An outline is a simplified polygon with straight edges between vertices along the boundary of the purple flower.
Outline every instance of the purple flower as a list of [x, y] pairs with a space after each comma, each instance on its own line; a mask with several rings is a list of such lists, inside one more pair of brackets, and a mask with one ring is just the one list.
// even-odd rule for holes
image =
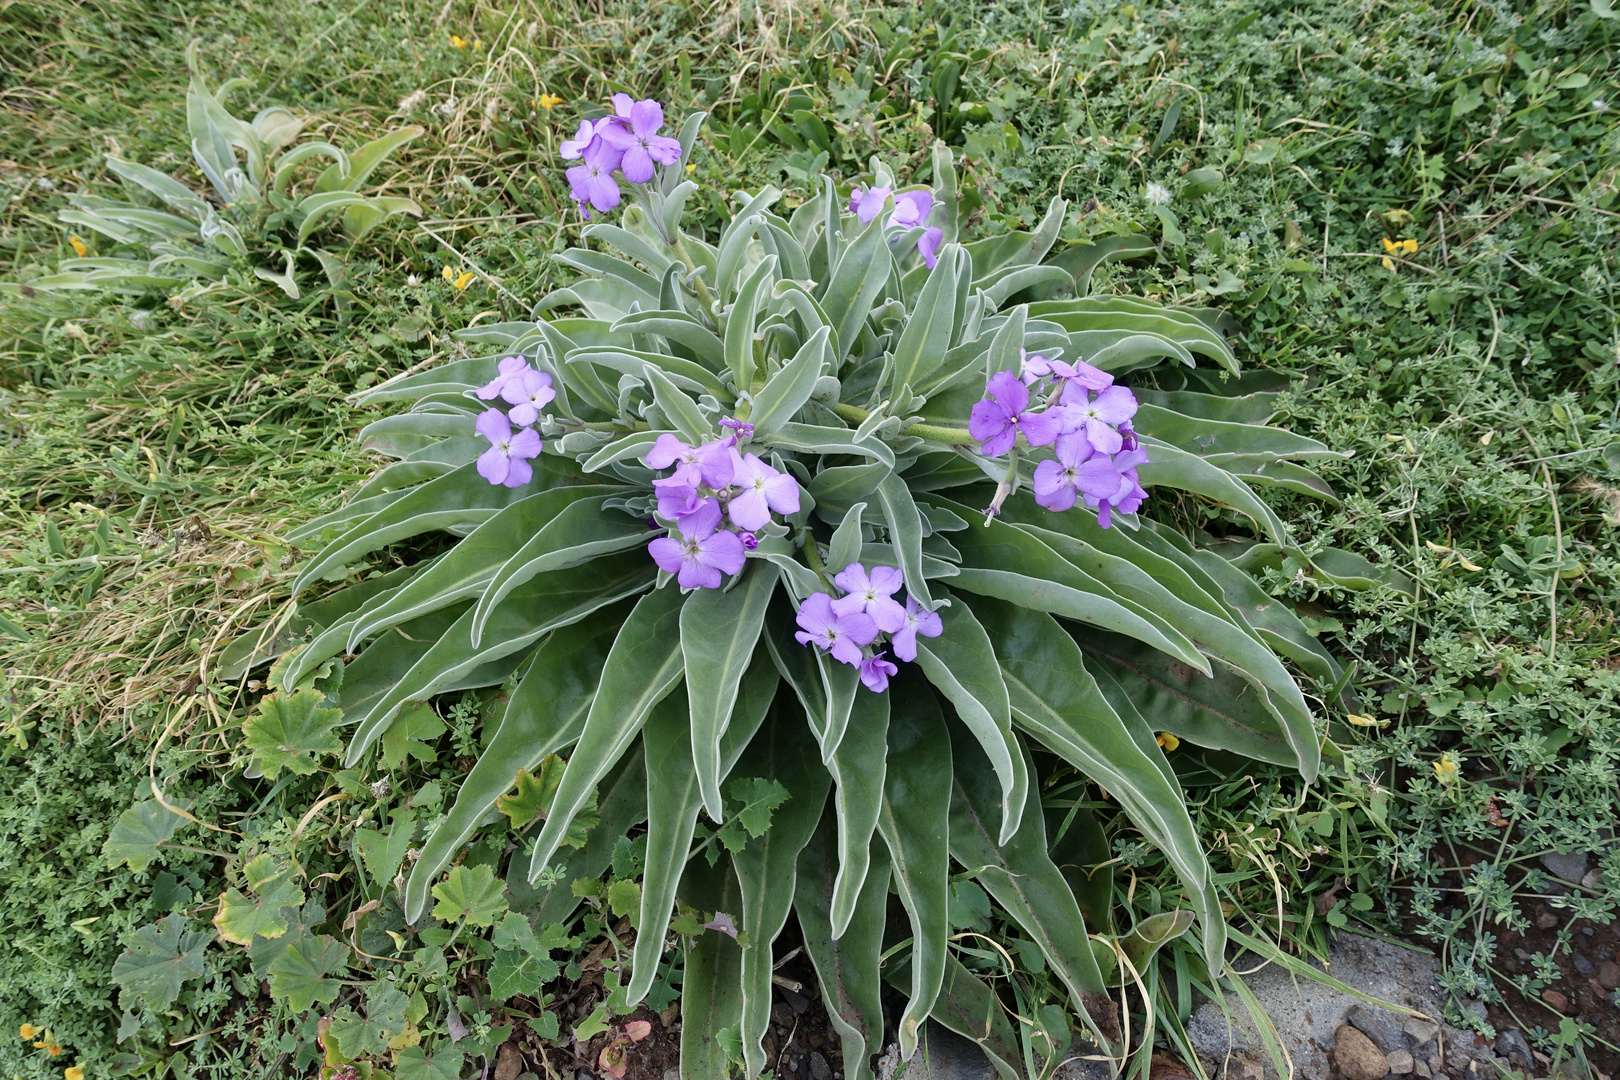
[[1092, 458], [1095, 452], [1090, 442], [1081, 431], [1058, 436], [1054, 447], [1057, 459], [1041, 461], [1034, 472], [1033, 489], [1035, 501], [1047, 509], [1056, 512], [1066, 511], [1076, 504], [1080, 481], [1078, 471], [1083, 464]]
[[628, 95], [615, 95], [613, 101], [622, 121], [600, 129], [601, 139], [622, 154], [621, 167], [626, 180], [632, 183], [646, 183], [653, 178], [656, 164], [670, 165], [676, 163], [682, 154], [679, 140], [657, 135], [663, 123], [663, 109], [659, 103], [651, 99], [635, 102], [625, 109], [620, 99], [629, 102]]
[[505, 383], [501, 391], [502, 399], [515, 407], [510, 410], [511, 421], [520, 425], [531, 425], [539, 419], [541, 409], [556, 397], [551, 375], [526, 367]]
[[491, 400], [501, 395], [507, 383], [529, 369], [525, 358], [521, 356], [508, 356], [499, 361], [497, 377], [476, 391], [478, 397], [483, 400]]
[[889, 678], [898, 672], [898, 666], [885, 658], [885, 654], [880, 650], [860, 664], [860, 680], [870, 692], [883, 693], [888, 687]]
[[1063, 409], [1067, 416], [1065, 431], [1083, 430], [1094, 448], [1104, 454], [1117, 454], [1122, 448], [1122, 436], [1115, 426], [1130, 419], [1137, 412], [1138, 404], [1133, 393], [1124, 386], [1110, 386], [1091, 400], [1086, 400], [1087, 395], [1081, 390], [1079, 400], [1069, 401], [1076, 391], [1066, 391]]
[[925, 265], [930, 270], [934, 268], [937, 263], [937, 251], [943, 240], [943, 230], [938, 227], [928, 227], [917, 243], [917, 249], [923, 257]]
[[1083, 403], [1086, 399], [1085, 390], [1102, 391], [1113, 384], [1113, 376], [1083, 361], [1070, 364], [1060, 360], [1048, 360], [1038, 354], [1028, 354], [1021, 348], [1022, 381], [1029, 386], [1041, 378], [1049, 376], [1059, 384], [1064, 396], [1063, 400], [1075, 400]]
[[1087, 505], [1098, 509], [1098, 523], [1103, 528], [1110, 527], [1112, 510], [1116, 508], [1124, 513], [1135, 513], [1147, 496], [1139, 482], [1136, 467], [1148, 460], [1145, 452], [1138, 449], [1118, 454], [1111, 458], [1100, 455], [1092, 457], [1077, 470], [1076, 480], [1079, 490], [1085, 495]]
[[731, 451], [736, 441], [734, 436], [726, 436], [695, 448], [686, 444], [673, 434], [665, 433], [659, 436], [654, 445], [644, 456], [643, 460], [650, 468], [661, 469], [677, 464], [697, 466], [703, 482], [717, 490], [731, 484], [734, 468]]
[[619, 166], [622, 154], [603, 139], [596, 139], [583, 151], [582, 164], [569, 168], [566, 172], [573, 199], [580, 204], [582, 213], [588, 218], [587, 203], [599, 211], [607, 211], [617, 206], [621, 199], [620, 189], [611, 176], [612, 171]]
[[863, 660], [862, 645], [875, 639], [878, 631], [870, 617], [860, 612], [842, 616], [834, 612], [832, 599], [826, 592], [816, 592], [806, 599], [797, 612], [796, 621], [801, 628], [794, 636], [801, 645], [814, 644], [841, 662], [858, 667]]
[[753, 551], [758, 549], [758, 540], [755, 534], [750, 531], [744, 531], [738, 534], [741, 542], [746, 551]]
[[559, 147], [559, 155], [566, 160], [575, 160], [580, 158], [584, 152], [597, 137], [598, 122], [582, 120], [578, 131], [572, 140], [564, 140]]
[[854, 212], [862, 223], [869, 223], [879, 215], [888, 201], [892, 190], [888, 187], [874, 187], [863, 191], [859, 188], [853, 189], [848, 209]]
[[533, 476], [533, 469], [528, 460], [540, 454], [543, 444], [537, 432], [525, 427], [514, 434], [507, 416], [499, 409], [491, 408], [480, 414], [475, 423], [475, 431], [489, 440], [493, 446], [477, 459], [477, 472], [493, 485], [502, 485], [514, 488], [529, 482]]
[[834, 583], [847, 594], [833, 602], [833, 610], [839, 614], [864, 613], [872, 619], [878, 630], [888, 633], [899, 631], [905, 623], [904, 609], [892, 597], [904, 584], [903, 574], [895, 568], [883, 566], [874, 567], [870, 575], [859, 562], [845, 567], [834, 579]]
[[1139, 441], [1130, 420], [1120, 422], [1117, 428], [1122, 437], [1122, 451], [1131, 452], [1139, 449]]
[[903, 614], [903, 626], [892, 634], [890, 643], [896, 657], [907, 662], [915, 661], [917, 653], [917, 636], [936, 637], [941, 635], [943, 628], [941, 616], [937, 613], [924, 609], [915, 598], [909, 596]]
[[895, 195], [895, 209], [885, 224], [889, 227], [908, 228], [925, 224], [934, 202], [931, 192], [924, 190], [905, 192]]
[[975, 404], [970, 412], [969, 431], [971, 436], [981, 444], [982, 453], [991, 457], [999, 456], [1012, 448], [1019, 433], [1023, 433], [1031, 446], [1051, 445], [1060, 430], [1062, 416], [1052, 411], [1038, 413], [1028, 410], [1030, 394], [1018, 377], [1005, 370], [991, 376], [986, 388], [989, 397]]
[[701, 497], [698, 489], [702, 479], [699, 468], [694, 464], [687, 463], [680, 466], [671, 476], [655, 480], [653, 484], [658, 502], [658, 514], [668, 520], [675, 520], [683, 515], [691, 513], [698, 507]]
[[734, 432], [739, 438], [752, 438], [755, 429], [753, 424], [733, 418], [724, 418], [719, 421], [720, 426]]
[[678, 516], [676, 530], [680, 536], [671, 535], [652, 540], [648, 551], [662, 570], [676, 575], [681, 588], [720, 588], [725, 576], [740, 571], [745, 561], [744, 546], [735, 533], [719, 529], [721, 513], [717, 499], [702, 500], [693, 512]]
[[754, 530], [764, 527], [770, 520], [771, 510], [785, 515], [798, 512], [800, 505], [799, 485], [792, 476], [777, 471], [752, 453], [742, 456], [733, 447], [730, 451], [732, 466], [731, 482], [743, 490], [731, 498], [727, 509], [731, 520], [742, 529]]

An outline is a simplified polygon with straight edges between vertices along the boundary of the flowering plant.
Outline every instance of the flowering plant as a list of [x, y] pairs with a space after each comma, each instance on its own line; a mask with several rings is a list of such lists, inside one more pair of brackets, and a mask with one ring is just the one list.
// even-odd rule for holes
[[[621, 199], [615, 170], [633, 190], [619, 223], [591, 223], [583, 235], [617, 254], [579, 247], [560, 257], [583, 276], [541, 303], [534, 319], [462, 332], [493, 353], [402, 376], [368, 392], [364, 400], [416, 402], [363, 431], [364, 444], [395, 458], [343, 507], [299, 531], [325, 543], [295, 584], [303, 590], [386, 545], [435, 531], [462, 538], [438, 557], [347, 588], [310, 609], [309, 638], [275, 672], [286, 688], [347, 653], [340, 692], [352, 765], [373, 751], [408, 702], [515, 679], [500, 721], [397, 898], [407, 922], [421, 918], [434, 883], [528, 769], [572, 747], [554, 796], [507, 871], [515, 887], [584, 874], [606, 848], [587, 844], [554, 871], [569, 826], [630, 763], [645, 764], [645, 800], [600, 829], [646, 824], [647, 853], [626, 1002], [648, 993], [676, 908], [737, 914], [744, 942], [687, 918], [683, 1075], [724, 1076], [718, 1028], [738, 1030], [749, 1076], [763, 1068], [774, 938], [795, 909], [853, 1077], [870, 1075], [868, 1055], [880, 1048], [879, 969], [890, 885], [907, 911], [910, 958], [887, 966], [909, 996], [898, 1038], [908, 1057], [928, 1016], [1017, 1043], [985, 985], [951, 956], [946, 908], [954, 859], [1029, 934], [1089, 1025], [1084, 1003], [1120, 984], [1148, 938], [1119, 933], [1092, 877], [1068, 876], [1051, 861], [1038, 791], [1052, 769], [1074, 768], [1098, 782], [1174, 865], [1184, 885], [1175, 933], [1196, 922], [1210, 972], [1221, 968], [1226, 931], [1207, 865], [1158, 734], [1316, 773], [1324, 745], [1293, 670], [1330, 687], [1341, 672], [1301, 623], [1232, 562], [1137, 512], [1162, 491], [1221, 504], [1253, 521], [1257, 551], [1287, 549], [1287, 533], [1254, 484], [1333, 497], [1303, 462], [1329, 454], [1321, 444], [1267, 426], [1273, 394], [1249, 377], [1204, 314], [1136, 299], [1084, 297], [1090, 268], [1115, 249], [1071, 249], [1047, 262], [1066, 209], [1058, 199], [1035, 231], [961, 242], [950, 151], [936, 148], [932, 188], [901, 192], [880, 163], [871, 187], [841, 198], [831, 182], [785, 217], [776, 189], [737, 194], [738, 211], [712, 242], [680, 227], [691, 184], [675, 166], [692, 152], [701, 114], [664, 140], [661, 109], [625, 99], [564, 147], [582, 162], [568, 178], [582, 207], [603, 213]], [[761, 783], [780, 793], [767, 828], [694, 844], [702, 814], [720, 827]], [[1343, 564], [1288, 550], [1315, 574], [1345, 573]]]
[[[334, 289], [343, 278], [343, 256], [311, 245], [318, 231], [338, 223], [352, 244], [390, 216], [422, 214], [415, 200], [360, 191], [393, 152], [424, 133], [420, 126], [403, 127], [347, 152], [320, 140], [293, 145], [307, 121], [282, 107], [264, 108], [249, 122], [231, 115], [222, 100], [250, 80], [234, 78], [215, 91], [208, 88], [193, 41], [186, 52], [190, 73], [186, 110], [192, 156], [212, 190], [200, 195], [165, 173], [109, 154], [105, 163], [138, 198], [130, 203], [88, 194], [74, 195], [59, 219], [92, 240], [68, 236], [77, 257], [64, 260], [54, 273], [23, 283], [0, 283], [8, 292], [94, 290], [137, 293], [192, 284], [192, 292], [205, 291], [241, 272], [276, 285], [293, 300], [300, 297], [298, 257], [310, 255]], [[317, 163], [306, 191], [298, 192], [295, 180]], [[118, 254], [95, 254], [96, 238]]]

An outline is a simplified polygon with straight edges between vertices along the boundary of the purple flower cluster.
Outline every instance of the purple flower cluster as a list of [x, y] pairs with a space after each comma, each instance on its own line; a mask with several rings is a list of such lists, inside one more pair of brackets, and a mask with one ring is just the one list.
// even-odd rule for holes
[[[1130, 389], [1114, 384], [1113, 376], [1081, 360], [1071, 364], [1024, 353], [1020, 373], [999, 372], [988, 380], [985, 399], [977, 403], [970, 413], [969, 432], [987, 456], [996, 457], [1012, 449], [1021, 433], [1030, 447], [1052, 446], [1055, 458], [1041, 461], [1034, 472], [1033, 495], [1039, 504], [1055, 512], [1066, 511], [1083, 498], [1086, 505], [1098, 511], [1099, 525], [1110, 527], [1112, 510], [1134, 514], [1146, 497], [1136, 469], [1148, 460], [1130, 423], [1139, 406]], [[1047, 390], [1041, 409], [1032, 405], [1032, 389], [1038, 391]]]
[[529, 482], [534, 474], [529, 460], [541, 454], [542, 444], [539, 434], [529, 426], [538, 421], [543, 408], [556, 397], [551, 375], [531, 368], [523, 356], [509, 356], [500, 361], [496, 378], [476, 392], [480, 399], [490, 401], [498, 398], [511, 406], [509, 414], [494, 406], [480, 414], [475, 422], [475, 430], [493, 445], [478, 458], [477, 472], [492, 484], [516, 488]]
[[[771, 467], [754, 454], [739, 452], [735, 433], [693, 448], [672, 434], [661, 434], [642, 460], [653, 469], [675, 468], [670, 475], [654, 481], [658, 517], [674, 524], [668, 535], [651, 541], [649, 552], [662, 570], [677, 575], [681, 588], [719, 588], [726, 577], [741, 570], [747, 551], [757, 548], [755, 532], [770, 523], [772, 511], [786, 515], [799, 511], [801, 494], [794, 478]], [[724, 425], [747, 436], [753, 432], [750, 424], [734, 421]], [[733, 529], [724, 528], [724, 519], [728, 519]]]
[[877, 639], [888, 634], [887, 644], [901, 661], [912, 662], [917, 656], [917, 636], [936, 637], [943, 633], [942, 619], [937, 613], [922, 608], [915, 598], [908, 596], [904, 607], [893, 596], [904, 584], [900, 570], [884, 566], [874, 567], [870, 573], [859, 563], [851, 564], [834, 577], [834, 584], [845, 594], [836, 599], [824, 592], [815, 592], [800, 605], [796, 620], [801, 629], [795, 636], [801, 645], [815, 645], [837, 660], [859, 669], [861, 681], [872, 692], [881, 693], [887, 689], [888, 679], [899, 671]]
[[[856, 188], [852, 193], [848, 208], [863, 223], [871, 223], [893, 201], [894, 208], [885, 224], [886, 228], [902, 230], [925, 225], [935, 202], [932, 194], [925, 190], [894, 193], [891, 188], [879, 186], [866, 189]], [[917, 249], [922, 255], [927, 268], [932, 269], [937, 263], [937, 252], [943, 240], [943, 230], [936, 226], [928, 226], [917, 242]]]
[[621, 189], [612, 174], [618, 169], [626, 183], [643, 184], [653, 179], [656, 165], [672, 165], [678, 162], [683, 151], [678, 140], [658, 134], [664, 123], [663, 107], [654, 100], [633, 101], [626, 93], [612, 95], [613, 115], [593, 121], [582, 121], [574, 138], [561, 143], [560, 154], [563, 159], [582, 162], [566, 171], [573, 197], [585, 218], [590, 219], [590, 208], [605, 212], [617, 206], [621, 200]]

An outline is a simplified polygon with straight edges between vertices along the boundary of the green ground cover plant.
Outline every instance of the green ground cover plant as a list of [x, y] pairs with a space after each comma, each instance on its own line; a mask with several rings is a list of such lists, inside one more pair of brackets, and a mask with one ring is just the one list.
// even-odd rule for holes
[[[13, 5], [6, 54], [3, 238], [15, 281], [72, 256], [54, 216], [79, 185], [112, 192], [100, 160], [112, 135], [122, 156], [183, 176], [185, 47], [199, 33], [212, 71], [264, 70], [251, 102], [317, 112], [333, 143], [349, 146], [408, 122], [428, 127], [389, 185], [425, 207], [424, 229], [382, 224], [350, 268], [351, 311], [322, 289], [293, 304], [266, 285], [171, 308], [161, 295], [111, 305], [9, 300], [3, 314], [6, 381], [5, 790], [30, 793], [6, 803], [3, 1020], [49, 1026], [65, 1056], [8, 1041], [4, 1069], [43, 1077], [71, 1062], [199, 1072], [287, 1067], [313, 1036], [251, 991], [252, 956], [214, 944], [172, 1001], [116, 1043], [121, 1015], [106, 975], [134, 935], [179, 911], [188, 933], [209, 933], [221, 896], [296, 887], [306, 914], [313, 886], [248, 874], [241, 854], [303, 857], [329, 911], [381, 889], [363, 853], [441, 811], [475, 750], [482, 699], [441, 701], [423, 757], [402, 752], [385, 796], [340, 769], [241, 783], [242, 721], [259, 689], [216, 680], [219, 647], [281, 602], [306, 557], [285, 533], [368, 478], [374, 466], [349, 437], [378, 413], [344, 404], [343, 394], [460, 355], [445, 329], [517, 317], [570, 275], [548, 257], [569, 245], [567, 190], [550, 150], [573, 129], [538, 102], [549, 92], [573, 104], [629, 88], [713, 113], [694, 211], [715, 227], [726, 191], [774, 183], [801, 201], [822, 169], [857, 180], [874, 152], [917, 171], [937, 134], [961, 156], [964, 219], [975, 236], [1033, 227], [1054, 194], [1072, 201], [1060, 246], [1146, 232], [1164, 257], [1102, 267], [1092, 292], [1228, 308], [1240, 359], [1292, 379], [1277, 422], [1354, 456], [1322, 467], [1338, 505], [1262, 491], [1306, 554], [1344, 547], [1402, 572], [1411, 592], [1346, 592], [1304, 562], [1257, 551], [1246, 564], [1342, 658], [1355, 660], [1356, 711], [1328, 711], [1351, 767], [1309, 788], [1267, 769], [1213, 770], [1171, 751], [1238, 931], [1312, 952], [1338, 924], [1421, 931], [1446, 952], [1449, 984], [1464, 998], [1507, 993], [1536, 1046], [1553, 1056], [1603, 1052], [1587, 1021], [1526, 1007], [1568, 957], [1568, 939], [1528, 966], [1495, 943], [1547, 893], [1537, 857], [1548, 850], [1598, 851], [1614, 814], [1616, 424], [1614, 22], [1604, 4], [1406, 5], [1026, 6], [784, 15], [773, 8], [670, 9], [649, 27], [620, 11], [452, 9], [390, 15], [312, 7], [206, 11], [188, 26], [163, 7]], [[1046, 810], [1096, 812], [1129, 917], [1155, 914], [1174, 875], [1097, 788], [1071, 777], [1046, 789]], [[122, 813], [144, 803], [146, 827], [177, 826], [147, 866], [95, 860]], [[639, 878], [635, 851], [610, 865], [578, 946], [535, 944], [562, 968], [612, 929], [612, 893]], [[1167, 1039], [1196, 1003], [1177, 941], [1147, 977]], [[1019, 1008], [1063, 1001], [1053, 977], [967, 943]], [[352, 991], [350, 1040], [426, 1021], [379, 989]], [[1613, 917], [1616, 866], [1608, 853], [1592, 886], [1553, 899], [1561, 919]], [[1247, 525], [1190, 499], [1162, 517], [1214, 543], [1247, 535]], [[955, 930], [1011, 938], [999, 913], [961, 883]], [[176, 808], [242, 836], [221, 836], [152, 806], [149, 775]], [[507, 1021], [465, 1009], [472, 1036], [485, 1046]]]

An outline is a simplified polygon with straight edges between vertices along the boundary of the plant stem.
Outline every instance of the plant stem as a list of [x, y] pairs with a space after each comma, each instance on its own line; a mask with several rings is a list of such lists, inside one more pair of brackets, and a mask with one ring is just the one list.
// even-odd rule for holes
[[698, 271], [698, 267], [687, 249], [682, 235], [677, 227], [669, 243], [686, 268], [706, 316], [713, 318], [713, 299]]
[[[968, 429], [926, 424], [916, 424], [903, 429], [903, 434], [949, 445], [965, 445], [974, 441]], [[857, 425], [869, 418], [871, 411], [844, 403], [837, 403], [832, 407], [835, 414]]]

